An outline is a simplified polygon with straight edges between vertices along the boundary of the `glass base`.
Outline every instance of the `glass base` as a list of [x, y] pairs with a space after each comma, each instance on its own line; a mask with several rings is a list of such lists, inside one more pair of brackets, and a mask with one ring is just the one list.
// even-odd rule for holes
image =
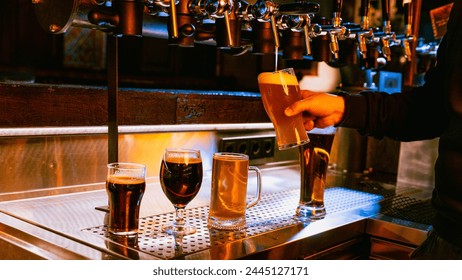
[[166, 225], [162, 226], [162, 232], [164, 232], [171, 235], [177, 236], [181, 236], [190, 235], [196, 233], [196, 227], [192, 226], [194, 225], [183, 224], [185, 225], [169, 224], [171, 225]]
[[209, 217], [208, 221], [208, 225], [209, 227], [221, 230], [241, 230], [245, 228], [246, 226], [246, 221], [245, 217], [234, 219], [221, 219], [214, 217]]
[[112, 236], [129, 237], [133, 237], [138, 235], [138, 229], [135, 229], [127, 231], [116, 230], [111, 228], [108, 228], [108, 233]]
[[315, 205], [317, 206], [309, 205], [299, 205], [296, 210], [296, 215], [298, 219], [304, 222], [310, 222], [319, 220], [323, 219], [326, 215], [326, 211], [324, 206], [322, 205], [323, 206]]

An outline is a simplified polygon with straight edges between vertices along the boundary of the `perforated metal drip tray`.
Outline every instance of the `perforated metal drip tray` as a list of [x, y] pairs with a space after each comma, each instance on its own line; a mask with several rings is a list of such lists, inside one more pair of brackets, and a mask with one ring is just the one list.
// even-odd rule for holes
[[[171, 259], [205, 250], [228, 243], [302, 223], [293, 216], [299, 200], [299, 190], [296, 189], [264, 195], [257, 205], [247, 210], [247, 225], [244, 231], [221, 231], [207, 228], [208, 206], [186, 209], [185, 214], [187, 221], [197, 227], [197, 231], [194, 235], [185, 236], [180, 250], [176, 249], [174, 238], [161, 231], [161, 226], [174, 220], [174, 212], [140, 218], [140, 231], [138, 235], [137, 245], [132, 247], [161, 259]], [[366, 206], [377, 204], [384, 196], [342, 188], [330, 188], [325, 190], [325, 207], [328, 215]], [[107, 238], [106, 226], [103, 225], [84, 229], [83, 231]]]

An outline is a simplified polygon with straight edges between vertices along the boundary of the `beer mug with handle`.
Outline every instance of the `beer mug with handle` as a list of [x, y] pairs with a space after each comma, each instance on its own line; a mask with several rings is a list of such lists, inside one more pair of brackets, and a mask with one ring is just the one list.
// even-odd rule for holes
[[[246, 227], [246, 209], [256, 205], [260, 201], [261, 193], [261, 172], [257, 167], [249, 166], [249, 158], [246, 154], [232, 153], [215, 153], [213, 156], [212, 177], [210, 207], [208, 222], [208, 226], [212, 228], [226, 230], [240, 230]], [[248, 171], [255, 171], [257, 180], [257, 189], [255, 197], [251, 202], [247, 203], [247, 191]]]

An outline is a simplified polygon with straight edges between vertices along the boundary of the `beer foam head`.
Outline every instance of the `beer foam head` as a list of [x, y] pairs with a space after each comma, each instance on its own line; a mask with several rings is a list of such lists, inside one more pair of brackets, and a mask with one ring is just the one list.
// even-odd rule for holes
[[272, 84], [279, 84], [294, 85], [298, 85], [298, 81], [296, 77], [297, 76], [291, 75], [291, 74], [284, 71], [277, 71], [275, 72], [264, 72], [258, 75], [258, 81], [259, 83]]
[[108, 177], [107, 181], [111, 183], [118, 184], [139, 184], [144, 182], [145, 180], [144, 178], [140, 178], [128, 176], [124, 174], [113, 174]]

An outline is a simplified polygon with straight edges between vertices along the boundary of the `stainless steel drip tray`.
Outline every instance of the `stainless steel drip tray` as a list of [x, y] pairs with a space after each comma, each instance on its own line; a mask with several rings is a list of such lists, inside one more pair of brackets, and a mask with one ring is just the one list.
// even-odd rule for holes
[[[322, 220], [310, 223], [302, 223], [294, 217], [299, 198], [299, 171], [295, 165], [263, 169], [263, 193], [261, 202], [247, 211], [247, 228], [240, 232], [218, 231], [207, 228], [208, 205], [210, 196], [210, 175], [204, 176], [203, 185], [199, 193], [186, 209], [187, 220], [199, 227], [196, 234], [185, 237], [181, 248], [176, 248], [173, 238], [164, 234], [160, 230], [161, 225], [174, 219], [173, 206], [163, 194], [158, 181], [148, 183], [141, 207], [140, 233], [137, 240], [115, 240], [107, 237], [105, 228], [107, 213], [94, 209], [107, 203], [107, 195], [102, 184], [98, 190], [0, 202], [0, 246], [3, 239], [17, 247], [21, 246], [32, 252], [43, 251], [42, 258], [64, 258], [109, 259], [233, 259], [258, 257], [261, 252], [275, 252], [277, 248], [290, 248], [282, 255], [267, 255], [268, 258], [298, 258], [301, 254], [335, 244], [367, 233], [366, 227], [372, 217], [377, 223], [371, 225], [383, 225], [383, 218], [376, 219], [381, 212], [389, 217], [397, 213], [403, 213], [402, 209], [413, 208], [417, 200], [402, 199], [393, 192], [370, 191], [381, 188], [372, 188], [368, 186], [356, 190], [352, 188], [334, 187], [326, 189], [325, 194], [326, 217]], [[53, 256], [45, 253], [51, 248], [56, 252]], [[406, 221], [407, 217], [400, 215], [397, 219]], [[388, 232], [379, 227], [379, 233]], [[396, 223], [396, 218], [388, 220]]]
[[[194, 259], [239, 258], [265, 250], [288, 241], [272, 235], [277, 232], [296, 227], [296, 235], [289, 238], [293, 241], [305, 238], [311, 235], [325, 231], [377, 213], [378, 209], [377, 204], [384, 197], [380, 195], [367, 193], [338, 187], [327, 189], [325, 193], [325, 202], [328, 216], [323, 220], [309, 224], [303, 223], [294, 216], [295, 208], [298, 203], [299, 195], [299, 190], [295, 189], [264, 195], [260, 203], [247, 210], [247, 227], [241, 231], [223, 231], [207, 228], [208, 206], [198, 207], [186, 210], [186, 219], [197, 227], [197, 233], [184, 237], [182, 246], [175, 246], [174, 237], [162, 233], [161, 226], [174, 220], [174, 212], [149, 216], [140, 219], [140, 232], [137, 239], [130, 244], [126, 241], [114, 240], [124, 246], [128, 246], [137, 251], [163, 259], [174, 259], [179, 258]], [[91, 234], [95, 234], [105, 239], [109, 239], [105, 225], [87, 228], [81, 231]], [[137, 258], [138, 256], [132, 251], [130, 257]], [[349, 215], [340, 215], [346, 211]], [[263, 239], [262, 236], [269, 236]], [[356, 213], [351, 212], [356, 209]]]

